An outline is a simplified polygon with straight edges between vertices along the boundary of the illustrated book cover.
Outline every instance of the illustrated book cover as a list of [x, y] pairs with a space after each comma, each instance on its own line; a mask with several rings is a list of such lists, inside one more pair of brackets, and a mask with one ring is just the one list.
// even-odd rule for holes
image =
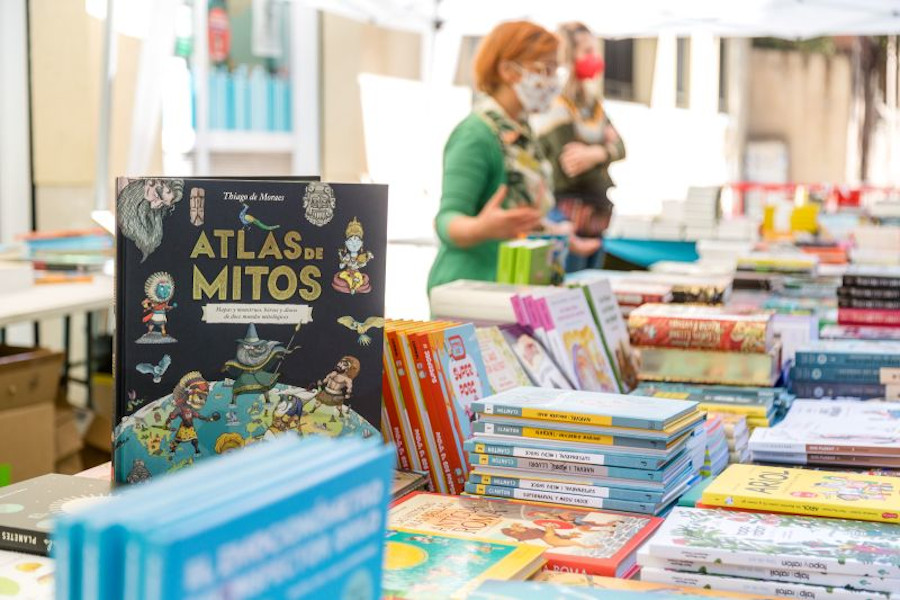
[[114, 470], [117, 483], [134, 483], [287, 431], [306, 434], [380, 436], [387, 197], [386, 186], [276, 180], [121, 178], [117, 181], [116, 378], [116, 418], [114, 436]]
[[633, 570], [636, 550], [660, 524], [661, 519], [640, 515], [629, 515], [600, 510], [557, 507], [533, 503], [419, 493], [407, 497], [390, 508], [389, 527], [535, 545], [544, 549], [549, 569], [613, 576], [624, 576]]
[[530, 333], [524, 327], [515, 324], [500, 326], [500, 331], [520, 362], [534, 385], [562, 389], [573, 389], [572, 385], [545, 347]]
[[600, 280], [584, 285], [583, 289], [601, 335], [609, 359], [613, 366], [621, 390], [624, 394], [630, 391], [638, 384], [638, 374], [639, 368], [637, 356], [631, 344], [629, 331], [624, 319], [616, 296], [608, 280]]
[[728, 310], [720, 307], [706, 306], [662, 304], [646, 304], [629, 313], [628, 322], [632, 343], [641, 346], [651, 346], [729, 351], [752, 353], [766, 353], [771, 349], [773, 341], [772, 315], [764, 312], [747, 312]]
[[497, 326], [477, 328], [476, 333], [492, 394], [497, 393], [518, 387], [533, 385], [527, 374], [498, 327]]
[[469, 596], [470, 600], [651, 600], [706, 600], [712, 598], [720, 600], [776, 600], [777, 596], [764, 596], [663, 584], [632, 580], [559, 572], [543, 571], [527, 582], [506, 582], [492, 581], [482, 584]]

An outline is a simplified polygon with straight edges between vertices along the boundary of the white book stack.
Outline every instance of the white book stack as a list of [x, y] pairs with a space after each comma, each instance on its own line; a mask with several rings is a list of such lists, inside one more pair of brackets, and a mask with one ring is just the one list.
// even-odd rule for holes
[[900, 226], [870, 226], [866, 225], [855, 228], [851, 235], [855, 245], [850, 252], [851, 261], [856, 264], [880, 264], [893, 265], [900, 264]]
[[755, 241], [759, 239], [759, 228], [760, 224], [756, 219], [742, 218], [736, 218], [720, 221], [717, 226], [716, 238], [722, 240], [732, 240]]
[[691, 187], [688, 191], [683, 207], [682, 217], [685, 224], [685, 239], [695, 240], [708, 239], [715, 237], [717, 227], [720, 217], [720, 201], [721, 187]]
[[649, 216], [631, 215], [620, 215], [614, 212], [606, 236], [610, 238], [620, 238], [647, 239], [651, 237], [651, 231], [653, 223], [653, 218]]

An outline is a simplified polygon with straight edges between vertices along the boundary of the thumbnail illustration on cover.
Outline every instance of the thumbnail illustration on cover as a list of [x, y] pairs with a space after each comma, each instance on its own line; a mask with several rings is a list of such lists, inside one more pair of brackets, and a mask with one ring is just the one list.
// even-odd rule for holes
[[282, 433], [379, 436], [387, 196], [384, 186], [332, 185], [318, 181], [143, 179], [119, 179], [117, 205], [118, 239], [117, 320], [117, 422], [114, 434], [116, 481], [134, 483]]

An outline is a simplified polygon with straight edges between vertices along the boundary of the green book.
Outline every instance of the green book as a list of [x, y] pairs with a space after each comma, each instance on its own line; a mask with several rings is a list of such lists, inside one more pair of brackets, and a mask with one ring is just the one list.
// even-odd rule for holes
[[514, 283], [530, 285], [549, 285], [551, 276], [550, 261], [551, 244], [544, 240], [523, 240], [515, 249], [515, 270]]
[[514, 281], [516, 250], [515, 246], [516, 242], [503, 242], [499, 248], [497, 275], [497, 282], [507, 284], [515, 282]]

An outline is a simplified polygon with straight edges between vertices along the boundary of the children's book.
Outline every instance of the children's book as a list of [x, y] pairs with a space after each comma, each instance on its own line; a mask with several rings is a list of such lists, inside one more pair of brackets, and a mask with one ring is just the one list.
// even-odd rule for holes
[[606, 477], [631, 481], [657, 482], [662, 483], [669, 481], [679, 466], [683, 469], [688, 460], [687, 456], [683, 455], [662, 469], [656, 470], [605, 466], [561, 461], [487, 454], [482, 454], [470, 452], [469, 457], [471, 466], [478, 468], [496, 468], [509, 469], [519, 473], [527, 473], [531, 475], [545, 474], [557, 476], [586, 477]]
[[548, 569], [622, 577], [633, 569], [635, 551], [659, 525], [662, 520], [651, 517], [569, 507], [557, 507], [540, 504], [420, 493], [411, 495], [392, 506], [389, 527], [486, 539], [527, 543], [545, 549]]
[[706, 505], [728, 508], [760, 510], [817, 516], [900, 523], [900, 482], [896, 478], [844, 473], [829, 473], [800, 469], [736, 464], [729, 467], [702, 493], [702, 502]]
[[515, 417], [525, 419], [590, 426], [644, 429], [663, 431], [697, 411], [697, 402], [579, 391], [562, 391], [544, 388], [524, 387], [493, 395], [476, 402], [472, 406], [474, 411], [485, 415]]
[[382, 596], [386, 600], [397, 600], [407, 598], [437, 598], [460, 599], [468, 597], [468, 592], [487, 580], [507, 580], [526, 579], [543, 566], [543, 549], [536, 546], [518, 543], [390, 528], [386, 536], [386, 550]]
[[655, 583], [574, 573], [556, 572], [546, 570], [539, 573], [529, 582], [506, 582], [492, 581], [482, 584], [469, 596], [470, 600], [651, 600], [707, 600], [711, 598], [722, 600], [776, 600], [777, 596], [771, 595], [764, 596]]
[[606, 466], [656, 470], [672, 463], [684, 447], [684, 443], [672, 449], [670, 454], [659, 456], [649, 456], [637, 451], [613, 448], [588, 448], [582, 449], [562, 448], [527, 439], [515, 440], [491, 439], [466, 440], [464, 447], [468, 452], [521, 459], [545, 461], [559, 461], [573, 464]]
[[333, 436], [378, 436], [380, 429], [387, 187], [298, 181], [159, 178], [119, 179], [117, 183], [116, 382], [117, 405], [114, 438], [115, 481], [128, 484], [184, 467], [202, 459], [288, 431]]
[[551, 355], [541, 343], [523, 327], [519, 325], [505, 325], [500, 327], [501, 332], [535, 386], [548, 388], [573, 389], [573, 386], [556, 363]]
[[609, 356], [603, 344], [603, 339], [599, 331], [586, 298], [581, 290], [565, 290], [539, 299], [537, 306], [542, 315], [544, 327], [561, 366], [577, 389], [589, 391], [621, 393], [622, 389], [619, 384]]
[[49, 474], [0, 488], [0, 551], [4, 550], [49, 556], [52, 548], [51, 535], [55, 519], [59, 516], [70, 513], [86, 506], [106, 501], [110, 493], [110, 482], [58, 474]]
[[498, 327], [497, 326], [477, 328], [476, 333], [482, 357], [484, 362], [491, 393], [495, 394], [518, 387], [532, 385], [531, 381]]
[[469, 475], [469, 483], [486, 486], [493, 485], [506, 487], [600, 497], [637, 502], [660, 502], [667, 493], [663, 486], [648, 484], [642, 482], [599, 479], [589, 479], [565, 478], [561, 476], [509, 472], [502, 469], [476, 469]]
[[676, 507], [646, 546], [651, 556], [669, 559], [684, 559], [730, 565], [752, 565], [762, 567], [785, 568], [822, 573], [900, 578], [900, 538], [896, 534], [896, 524], [873, 522], [697, 508]]
[[584, 285], [583, 289], [602, 338], [608, 358], [614, 369], [620, 389], [623, 393], [629, 393], [638, 383], [638, 374], [639, 368], [637, 356], [631, 345], [630, 335], [615, 295], [608, 280], [600, 280]]

